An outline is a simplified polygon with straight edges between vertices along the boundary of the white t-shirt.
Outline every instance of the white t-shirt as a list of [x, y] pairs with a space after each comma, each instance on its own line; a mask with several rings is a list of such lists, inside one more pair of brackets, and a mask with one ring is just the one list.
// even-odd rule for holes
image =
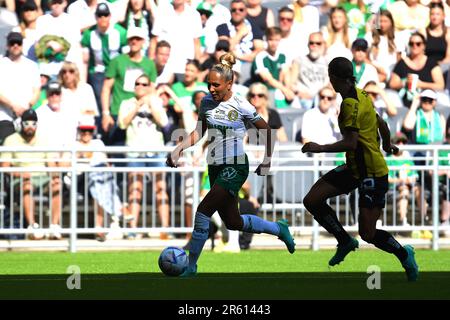
[[[33, 95], [34, 90], [39, 89], [41, 85], [40, 78], [40, 73], [37, 64], [24, 56], [21, 56], [18, 60], [13, 61], [8, 57], [4, 57], [0, 58], [0, 93], [6, 98], [14, 103], [22, 106], [28, 108]], [[12, 121], [15, 117], [12, 110], [4, 105], [0, 104], [0, 120], [7, 120]]]
[[309, 141], [314, 142], [320, 144], [328, 144], [333, 143], [337, 141], [340, 134], [338, 125], [337, 116], [333, 116], [331, 108], [328, 113], [322, 113], [318, 107], [305, 111], [302, 121], [302, 127], [301, 136]]
[[255, 107], [252, 105], [243, 97], [233, 94], [230, 99], [219, 103], [213, 100], [210, 93], [202, 99], [199, 115], [199, 119], [205, 119], [207, 124], [208, 132], [208, 140], [210, 141], [208, 155], [213, 160], [215, 164], [219, 164], [228, 163], [227, 159], [244, 155], [243, 139], [247, 130], [245, 124], [249, 122], [254, 123], [262, 118], [256, 111]]
[[90, 84], [80, 82], [76, 90], [74, 91], [66, 88], [62, 88], [62, 103], [68, 112], [72, 113], [74, 117], [78, 119], [82, 116], [86, 116], [88, 115], [94, 117], [99, 115], [98, 107], [93, 90]]

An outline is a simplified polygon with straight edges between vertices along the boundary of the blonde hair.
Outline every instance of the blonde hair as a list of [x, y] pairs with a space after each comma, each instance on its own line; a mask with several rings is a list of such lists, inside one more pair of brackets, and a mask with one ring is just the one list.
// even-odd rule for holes
[[250, 96], [253, 91], [253, 90], [257, 90], [259, 92], [263, 93], [265, 96], [265, 100], [266, 102], [265, 107], [268, 108], [269, 106], [269, 91], [267, 87], [267, 86], [260, 82], [256, 82], [252, 84], [251, 84], [248, 91], [247, 96], [247, 100], [251, 101], [250, 100]]
[[214, 65], [211, 69], [211, 71], [215, 71], [220, 74], [224, 77], [225, 81], [233, 81], [234, 76], [233, 69], [232, 71], [233, 66], [236, 62], [236, 60], [235, 56], [231, 53], [226, 53], [219, 57], [219, 59], [220, 63]]
[[72, 62], [66, 61], [65, 61], [62, 66], [58, 74], [58, 80], [62, 85], [63, 87], [67, 87], [66, 86], [63, 80], [63, 76], [64, 70], [68, 70], [72, 69], [74, 70], [75, 82], [75, 88], [77, 88], [80, 81], [80, 73], [78, 68], [76, 64]]

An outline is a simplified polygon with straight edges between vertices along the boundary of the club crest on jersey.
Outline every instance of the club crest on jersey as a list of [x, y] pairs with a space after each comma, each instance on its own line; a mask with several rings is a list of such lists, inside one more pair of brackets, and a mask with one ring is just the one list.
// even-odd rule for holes
[[231, 121], [236, 121], [238, 117], [238, 112], [235, 110], [230, 110], [228, 113], [228, 119]]
[[227, 167], [229, 168], [225, 168], [221, 173], [222, 180], [223, 179], [228, 181], [234, 179], [237, 175], [237, 170], [232, 167]]

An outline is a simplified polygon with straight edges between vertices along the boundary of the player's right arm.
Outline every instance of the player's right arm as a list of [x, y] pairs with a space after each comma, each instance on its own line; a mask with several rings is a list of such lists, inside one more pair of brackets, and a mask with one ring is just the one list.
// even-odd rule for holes
[[204, 135], [206, 131], [207, 126], [205, 117], [202, 120], [197, 122], [196, 128], [190, 133], [191, 134], [178, 145], [167, 158], [166, 164], [171, 167], [177, 167], [177, 164], [182, 152], [186, 149], [196, 144]]

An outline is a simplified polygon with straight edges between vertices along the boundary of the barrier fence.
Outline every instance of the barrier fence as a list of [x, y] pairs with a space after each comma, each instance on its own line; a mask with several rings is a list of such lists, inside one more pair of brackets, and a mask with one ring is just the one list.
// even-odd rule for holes
[[[191, 231], [194, 214], [201, 198], [203, 174], [206, 167], [205, 158], [194, 157], [198, 150], [186, 151], [179, 167], [171, 168], [165, 166], [165, 155], [173, 148], [143, 149], [120, 147], [107, 147], [103, 149], [62, 149], [12, 148], [0, 147], [0, 154], [7, 152], [26, 152], [30, 155], [41, 151], [59, 156], [51, 160], [61, 165], [53, 167], [35, 165], [49, 160], [34, 157], [15, 159], [2, 158], [0, 172], [0, 236], [4, 239], [18, 239], [30, 237], [39, 233], [50, 235], [60, 232], [64, 238], [68, 237], [68, 251], [76, 252], [80, 241], [88, 235], [105, 233], [112, 234], [120, 228], [119, 234], [126, 234], [131, 238], [136, 234], [183, 234]], [[450, 226], [440, 221], [447, 216], [443, 209], [450, 210], [449, 184], [450, 160], [444, 153], [450, 151], [450, 145], [408, 145], [400, 149], [410, 153], [403, 164], [391, 165], [392, 177], [383, 213], [380, 219], [383, 229], [394, 232], [431, 231], [430, 247], [438, 251], [442, 237], [450, 233]], [[318, 225], [302, 204], [303, 198], [317, 179], [344, 160], [337, 155], [306, 155], [301, 152], [301, 145], [297, 144], [276, 145], [270, 175], [262, 177], [253, 173], [262, 158], [262, 147], [247, 147], [250, 165], [250, 195], [260, 201], [259, 215], [273, 222], [284, 217], [289, 221], [293, 235], [311, 234], [311, 248], [317, 250], [320, 246], [320, 232], [327, 233]], [[337, 211], [339, 219], [347, 230], [354, 232], [358, 230], [358, 190], [350, 194], [338, 196], [329, 200], [329, 204]], [[80, 153], [105, 153], [109, 156], [106, 164], [79, 157]], [[149, 152], [161, 154], [161, 158], [132, 158], [125, 156], [130, 152], [145, 153]], [[131, 222], [127, 213], [137, 206], [140, 215]], [[26, 242], [30, 248], [42, 246], [39, 241]], [[40, 228], [34, 229], [29, 227], [33, 218]], [[142, 163], [143, 167], [136, 167], [137, 163]], [[15, 241], [16, 246], [21, 246], [19, 241]], [[136, 166], [128, 166], [132, 161]]]

